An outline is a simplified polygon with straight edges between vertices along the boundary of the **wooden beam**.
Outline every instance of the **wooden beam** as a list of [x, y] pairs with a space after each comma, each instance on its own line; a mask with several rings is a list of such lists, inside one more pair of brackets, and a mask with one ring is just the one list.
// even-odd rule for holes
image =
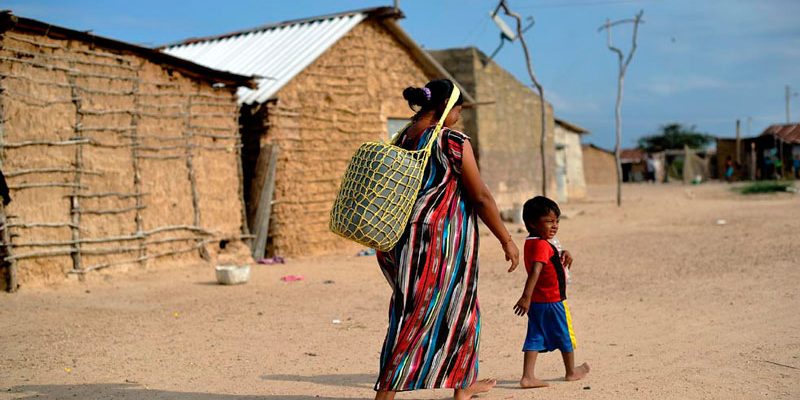
[[256, 180], [259, 184], [260, 188], [253, 187], [253, 193], [258, 193], [255, 212], [253, 226], [253, 230], [255, 237], [252, 250], [253, 258], [257, 260], [264, 257], [269, 230], [273, 196], [275, 187], [276, 168], [279, 148], [276, 144], [268, 144], [261, 147], [259, 157], [257, 163]]

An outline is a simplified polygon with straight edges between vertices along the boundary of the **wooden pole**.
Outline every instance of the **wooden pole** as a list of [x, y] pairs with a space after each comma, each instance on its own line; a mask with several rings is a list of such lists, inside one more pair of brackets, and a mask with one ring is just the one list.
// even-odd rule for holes
[[547, 196], [547, 172], [546, 149], [546, 104], [544, 94], [543, 87], [538, 80], [534, 72], [529, 50], [524, 38], [522, 28], [522, 24], [520, 15], [510, 10], [505, 0], [501, 0], [497, 8], [502, 8], [505, 14], [515, 19], [516, 23], [516, 32], [522, 46], [526, 62], [526, 68], [534, 86], [538, 91], [540, 103], [540, 112], [541, 134], [539, 146], [540, 150], [541, 164], [541, 175], [542, 183], [541, 190], [543, 196]]
[[738, 118], [736, 121], [736, 161], [737, 165], [741, 165], [741, 146], [740, 125], [740, 121]]
[[[133, 95], [134, 109], [131, 118], [130, 126], [133, 128], [130, 132], [129, 138], [131, 143], [134, 194], [135, 202], [135, 214], [134, 218], [136, 226], [136, 235], [141, 236], [138, 243], [139, 247], [138, 256], [140, 266], [144, 267], [146, 263], [147, 249], [143, 233], [143, 217], [141, 211], [144, 207], [142, 195], [142, 189], [141, 170], [139, 154], [139, 147], [140, 145], [138, 127], [141, 109], [140, 103], [139, 88], [140, 81], [138, 79], [133, 82]], [[137, 71], [137, 77], [142, 78], [138, 75], [141, 71], [140, 67]]]
[[11, 292], [15, 292], [18, 288], [17, 265], [15, 259], [11, 258], [12, 254], [10, 245], [11, 241], [9, 231], [9, 227], [6, 223], [5, 207], [3, 205], [1, 200], [0, 202], [0, 222], [3, 225], [0, 232], [2, 235], [1, 241], [5, 248], [0, 250], [5, 256], [3, 262], [6, 268], [6, 275], [5, 279], [7, 284], [6, 291]]
[[78, 195], [81, 185], [83, 162], [83, 143], [86, 139], [82, 138], [80, 132], [83, 116], [81, 112], [82, 105], [80, 96], [80, 92], [77, 87], [76, 78], [74, 74], [68, 74], [68, 80], [75, 109], [75, 117], [74, 130], [75, 136], [71, 139], [80, 143], [76, 145], [74, 168], [76, 172], [74, 176], [73, 183], [77, 186], [73, 187], [70, 199], [71, 228], [71, 238], [74, 243], [70, 252], [73, 264], [73, 271], [77, 271], [81, 270], [81, 245], [80, 241], [81, 237], [80, 228], [81, 217], [80, 206], [80, 198]]
[[[0, 201], [0, 225], [2, 225], [2, 229], [0, 232], [0, 242], [7, 247], [1, 250], [6, 257], [2, 262], [6, 268], [6, 275], [5, 279], [7, 285], [6, 290], [9, 292], [14, 292], [18, 289], [17, 266], [16, 261], [12, 259], [8, 259], [12, 254], [12, 250], [10, 246], [11, 240], [7, 223], [6, 212], [1, 198]], [[3, 163], [5, 159], [4, 110], [4, 102], [0, 98], [0, 168], [3, 168]], [[4, 92], [4, 87], [3, 83], [5, 76], [0, 74], [0, 93]], [[0, 32], [0, 49], [5, 42], [5, 35]]]
[[[190, 185], [193, 211], [193, 226], [200, 226], [200, 215], [199, 196], [197, 188], [197, 184], [193, 161], [193, 129], [196, 128], [192, 123], [192, 107], [193, 93], [187, 96], [185, 114], [183, 137], [185, 137], [187, 145], [185, 149], [185, 157]], [[210, 256], [204, 245], [204, 241], [198, 239], [197, 245], [200, 255], [204, 259], [209, 260]], [[194, 89], [199, 91], [199, 88]]]
[[[615, 155], [617, 175], [617, 207], [621, 206], [622, 171], [621, 164], [621, 147], [622, 125], [621, 108], [624, 89], [624, 80], [627, 69], [637, 48], [637, 41], [639, 24], [643, 23], [642, 16], [644, 11], [640, 11], [633, 19], [629, 19], [612, 22], [608, 19], [605, 24], [598, 29], [598, 31], [607, 30], [607, 48], [618, 56], [618, 69], [617, 92], [615, 107]], [[626, 57], [621, 50], [612, 44], [611, 28], [617, 24], [634, 23], [632, 39], [632, 45]]]
[[[278, 159], [279, 147], [274, 144], [262, 146], [257, 166], [266, 164], [266, 169], [263, 178], [263, 183], [259, 193], [258, 204], [253, 228], [255, 235], [255, 240], [253, 246], [253, 258], [257, 260], [264, 257], [268, 238], [273, 196], [275, 187], [276, 168]], [[265, 161], [260, 160], [262, 156], [267, 158]]]
[[[241, 213], [241, 232], [243, 236], [250, 236], [251, 223], [248, 217], [247, 204], [247, 199], [245, 198], [244, 183], [244, 176], [243, 153], [244, 155], [243, 145], [241, 147], [237, 147], [236, 152], [237, 164], [238, 190], [242, 208]], [[253, 239], [245, 239], [245, 241], [252, 249], [253, 245]], [[242, 144], [241, 133], [235, 137], [238, 144]]]

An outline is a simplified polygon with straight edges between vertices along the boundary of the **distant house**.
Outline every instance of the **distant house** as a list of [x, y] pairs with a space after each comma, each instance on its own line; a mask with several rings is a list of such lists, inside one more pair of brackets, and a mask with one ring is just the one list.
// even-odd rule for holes
[[602, 148], [592, 144], [587, 144], [582, 146], [582, 152], [584, 172], [584, 177], [585, 181], [588, 186], [597, 185], [609, 185], [616, 184], [617, 180], [616, 169], [616, 162], [613, 152]]
[[[259, 202], [255, 200], [264, 182], [264, 170], [269, 163], [260, 161], [272, 146], [278, 147], [268, 252], [285, 255], [310, 255], [341, 249], [342, 240], [328, 230], [329, 213], [349, 158], [360, 144], [366, 141], [384, 140], [406, 124], [413, 113], [401, 94], [408, 85], [421, 86], [431, 79], [451, 77], [446, 70], [415, 43], [396, 23], [403, 15], [396, 8], [382, 7], [278, 23], [207, 38], [191, 39], [164, 47], [165, 53], [213, 68], [241, 74], [260, 76], [257, 88], [240, 90], [244, 177], [249, 220], [252, 227]], [[462, 90], [468, 103], [474, 101], [467, 90]]]
[[[507, 212], [512, 212], [520, 207], [531, 196], [542, 193], [542, 180], [541, 155], [540, 149], [541, 127], [540, 98], [531, 88], [519, 81], [510, 73], [492, 61], [477, 48], [465, 48], [431, 51], [432, 55], [475, 97], [478, 107], [465, 109], [462, 113], [465, 132], [470, 136], [483, 177], [495, 197], [500, 209]], [[556, 160], [553, 111], [551, 104], [546, 104], [546, 154], [548, 195], [556, 196]]]
[[584, 176], [583, 154], [581, 144], [581, 136], [588, 134], [588, 130], [562, 119], [555, 118], [555, 142], [556, 156], [555, 160], [556, 168], [555, 174], [556, 176], [557, 196], [559, 201], [566, 201], [584, 198], [586, 195], [586, 184]]
[[737, 147], [737, 139], [717, 138], [717, 153], [716, 166], [719, 171], [724, 171], [726, 161], [728, 157], [737, 164], [736, 175], [737, 179], [774, 179], [778, 177], [791, 177], [793, 173], [792, 169], [794, 159], [800, 158], [800, 123], [774, 124], [765, 129], [762, 134], [756, 137], [740, 139]]
[[240, 241], [246, 229], [238, 173], [240, 166], [236, 95], [237, 87], [252, 85], [251, 78], [202, 66], [146, 48], [0, 11], [0, 160], [13, 199], [6, 209], [9, 221], [0, 225], [3, 235], [0, 285], [12, 290], [19, 285], [34, 281], [60, 281], [68, 274], [79, 275], [107, 268], [158, 267], [201, 262], [227, 246], [244, 248]]
[[646, 162], [645, 164], [646, 153], [643, 149], [633, 148], [631, 149], [621, 149], [620, 154], [620, 163], [622, 167], [623, 182], [641, 182], [646, 180]]

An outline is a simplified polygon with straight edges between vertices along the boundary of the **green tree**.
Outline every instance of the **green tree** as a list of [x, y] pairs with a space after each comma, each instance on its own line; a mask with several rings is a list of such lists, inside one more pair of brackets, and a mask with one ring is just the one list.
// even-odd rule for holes
[[672, 149], [683, 149], [684, 145], [694, 149], [702, 149], [714, 141], [715, 137], [706, 133], [697, 131], [694, 125], [688, 127], [678, 123], [663, 124], [660, 128], [660, 132], [656, 134], [642, 137], [638, 141], [639, 148], [649, 152], [654, 152]]

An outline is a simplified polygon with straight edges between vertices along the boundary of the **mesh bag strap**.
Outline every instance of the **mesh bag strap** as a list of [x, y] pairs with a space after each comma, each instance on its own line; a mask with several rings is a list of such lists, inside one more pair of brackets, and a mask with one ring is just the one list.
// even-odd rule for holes
[[433, 144], [436, 140], [442, 128], [446, 118], [454, 106], [460, 96], [460, 91], [457, 86], [453, 83], [453, 89], [445, 109], [436, 126], [434, 131], [430, 137], [425, 149], [426, 153], [430, 153]]

